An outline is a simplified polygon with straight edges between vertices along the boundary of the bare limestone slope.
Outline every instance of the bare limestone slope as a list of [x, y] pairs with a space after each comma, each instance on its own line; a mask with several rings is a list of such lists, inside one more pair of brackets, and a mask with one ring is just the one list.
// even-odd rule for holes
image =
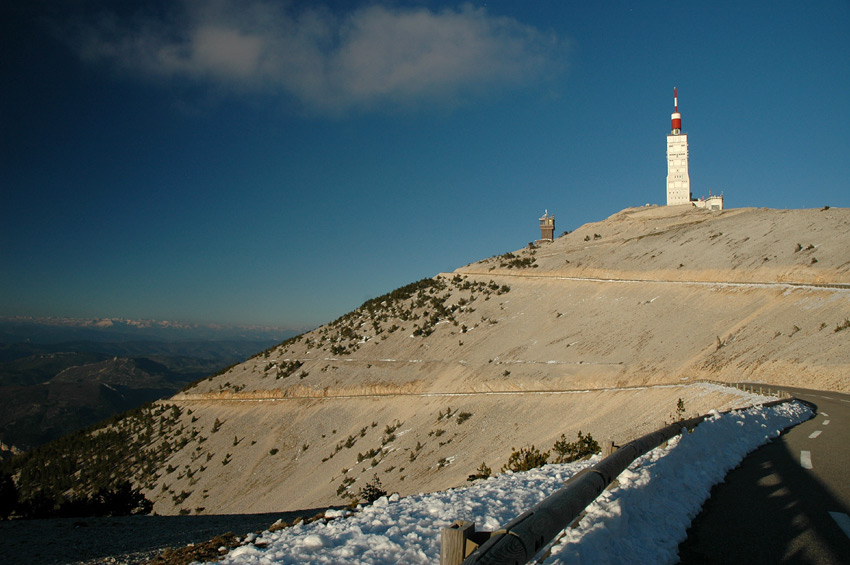
[[482, 461], [497, 471], [515, 448], [533, 444], [547, 450], [562, 433], [573, 440], [578, 430], [622, 442], [649, 431], [671, 418], [680, 397], [690, 415], [747, 403], [737, 391], [693, 383], [698, 379], [753, 381], [847, 391], [850, 386], [850, 292], [850, 209], [782, 211], [749, 208], [714, 212], [681, 207], [629, 209], [540, 246], [498, 256], [408, 286], [368, 302], [339, 320], [277, 346], [170, 399], [181, 409], [179, 426], [164, 439], [178, 446], [157, 478], [144, 483], [158, 513], [262, 512], [339, 504], [377, 474], [387, 490], [407, 494], [461, 485]]

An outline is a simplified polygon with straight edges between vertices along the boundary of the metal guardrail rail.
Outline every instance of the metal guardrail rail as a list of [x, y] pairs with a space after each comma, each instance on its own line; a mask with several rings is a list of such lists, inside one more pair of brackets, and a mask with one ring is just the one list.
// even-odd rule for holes
[[[709, 416], [705, 415], [674, 423], [627, 443], [595, 465], [580, 472], [568, 480], [563, 487], [495, 532], [474, 532], [474, 524], [460, 522], [450, 528], [443, 529], [441, 560], [442, 565], [455, 565], [463, 560], [463, 565], [491, 564], [525, 564], [539, 553], [563, 530], [579, 517], [586, 507], [595, 500], [612, 481], [636, 459], [681, 433], [684, 429], [691, 430]], [[761, 404], [771, 406], [790, 401], [793, 397]], [[480, 541], [480, 546], [464, 559], [462, 558]]]

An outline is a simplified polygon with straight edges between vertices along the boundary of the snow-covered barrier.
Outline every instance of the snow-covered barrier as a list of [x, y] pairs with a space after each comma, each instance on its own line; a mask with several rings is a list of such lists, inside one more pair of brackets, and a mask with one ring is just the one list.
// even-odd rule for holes
[[[686, 432], [693, 432], [701, 423], [700, 434], [714, 433], [716, 438], [717, 427], [713, 423], [722, 419], [719, 413], [713, 412], [706, 415], [675, 423], [630, 442], [592, 467], [586, 469], [568, 480], [563, 487], [495, 532], [464, 561], [462, 565], [493, 564], [525, 564], [540, 553], [592, 503], [612, 482], [636, 460], [662, 444]], [[705, 451], [729, 449], [725, 444], [742, 444], [748, 447], [736, 461], [735, 466], [752, 449], [781, 432], [786, 426], [782, 426], [763, 437], [761, 442], [757, 435], [752, 442], [742, 441], [733, 434], [729, 437], [723, 433], [724, 445], [715, 445]], [[731, 411], [725, 416], [736, 415], [746, 418], [746, 413], [752, 411], [783, 411], [777, 407], [787, 404], [792, 401], [786, 399], [772, 402], [744, 411]], [[703, 461], [712, 454], [701, 452], [692, 454], [691, 462], [700, 460], [700, 468], [684, 475], [702, 471]], [[456, 565], [460, 559], [445, 555], [445, 543], [441, 563], [449, 565]], [[727, 467], [709, 487], [719, 481], [731, 467]], [[698, 510], [708, 493], [699, 502]]]
[[[618, 485], [606, 490], [586, 508], [586, 514], [575, 528], [568, 528], [555, 542], [544, 562], [549, 565], [566, 563], [621, 562], [626, 554], [630, 561], [646, 563], [676, 563], [678, 544], [685, 539], [687, 528], [709, 496], [712, 486], [723, 479], [747, 454], [791, 426], [811, 418], [811, 410], [797, 401], [720, 414], [713, 411], [692, 433], [679, 436], [635, 460], [617, 479]], [[379, 565], [400, 563], [431, 564], [440, 561], [440, 531], [457, 519], [473, 522], [492, 532], [560, 489], [569, 478], [602, 461], [598, 455], [590, 460], [568, 464], [553, 464], [521, 473], [506, 472], [465, 487], [439, 492], [402, 497], [392, 494], [356, 511], [328, 511], [327, 519], [248, 537], [244, 545], [231, 551], [222, 562], [232, 564], [354, 563]]]

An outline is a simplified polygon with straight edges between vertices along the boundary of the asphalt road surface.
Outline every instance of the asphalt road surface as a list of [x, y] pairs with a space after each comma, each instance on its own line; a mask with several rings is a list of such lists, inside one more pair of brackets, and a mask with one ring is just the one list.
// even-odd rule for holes
[[682, 564], [723, 563], [775, 563], [850, 564], [850, 395], [793, 388], [783, 388], [795, 396], [811, 404], [817, 413], [814, 418], [795, 427], [752, 453], [718, 485], [713, 488], [710, 497], [688, 531], [688, 539], [678, 547]]

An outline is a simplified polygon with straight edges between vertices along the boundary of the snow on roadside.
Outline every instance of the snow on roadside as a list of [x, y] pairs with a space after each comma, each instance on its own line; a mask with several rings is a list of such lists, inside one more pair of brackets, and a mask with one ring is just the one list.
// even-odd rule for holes
[[783, 429], [809, 419], [813, 414], [808, 407], [797, 401], [766, 408], [757, 407], [745, 411], [722, 415], [715, 412], [692, 432], [671, 440], [666, 448], [655, 449], [637, 460], [619, 476], [619, 486], [605, 492], [587, 508], [587, 515], [576, 529], [568, 530], [552, 550], [552, 556], [544, 562], [550, 564], [600, 562], [621, 562], [623, 555], [629, 555], [629, 561], [647, 563], [677, 563], [677, 547], [686, 537], [686, 530], [710, 494], [711, 486], [723, 481], [727, 473], [738, 465], [748, 453], [780, 434]]
[[[382, 564], [409, 563], [432, 563], [439, 560], [440, 528], [451, 525], [456, 518], [473, 521], [479, 530], [494, 530], [556, 490], [571, 476], [599, 459], [594, 459], [570, 465], [550, 465], [522, 473], [506, 473], [476, 482], [470, 486], [437, 493], [415, 495], [402, 498], [397, 495], [382, 498], [354, 513], [328, 511], [327, 517], [335, 519], [325, 523], [319, 521], [271, 533], [265, 532], [248, 545], [233, 550], [222, 563], [359, 563]], [[269, 544], [260, 550], [254, 544]]]
[[[692, 432], [636, 460], [619, 478], [619, 486], [605, 492], [590, 507], [577, 528], [567, 531], [553, 548], [547, 564], [621, 561], [624, 554], [636, 562], [668, 563], [677, 561], [677, 547], [713, 487], [752, 450], [780, 434], [781, 430], [812, 417], [809, 408], [795, 401], [768, 408], [759, 407], [732, 414], [714, 414]], [[587, 461], [561, 465], [549, 465], [523, 473], [506, 473], [449, 491], [403, 497], [393, 494], [355, 512], [328, 511], [327, 520], [248, 537], [249, 543], [230, 552], [222, 562], [234, 564], [343, 563], [382, 564], [407, 563], [431, 563], [439, 561], [440, 529], [459, 519], [474, 521], [478, 530], [495, 530], [558, 489], [567, 478], [599, 461], [598, 456]]]

